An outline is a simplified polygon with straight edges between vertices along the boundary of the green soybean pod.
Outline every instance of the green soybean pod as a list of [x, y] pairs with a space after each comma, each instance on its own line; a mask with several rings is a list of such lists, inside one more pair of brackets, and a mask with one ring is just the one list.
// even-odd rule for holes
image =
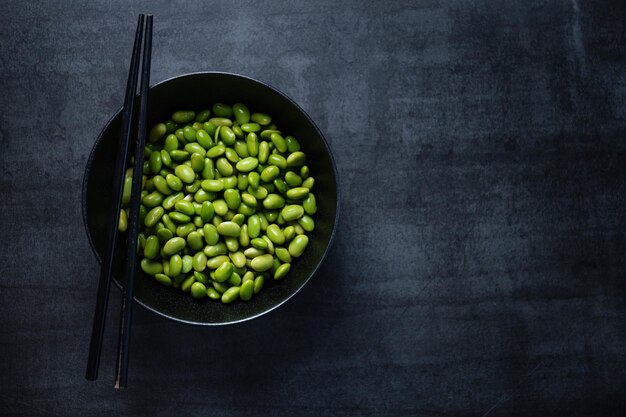
[[194, 127], [189, 126], [185, 126], [183, 129], [183, 136], [187, 143], [196, 141], [196, 130], [192, 128]]
[[171, 118], [175, 123], [182, 124], [188, 123], [194, 120], [196, 115], [194, 111], [188, 110], [181, 110], [173, 113]]
[[234, 144], [236, 139], [236, 136], [232, 130], [229, 126], [221, 126], [219, 137], [225, 143], [223, 144], [229, 145], [229, 146]]
[[256, 112], [258, 113], [252, 113], [250, 117], [251, 121], [260, 124], [258, 125], [266, 126], [270, 124], [271, 122], [271, 117], [268, 115], [264, 113]]
[[225, 104], [225, 103], [218, 102], [214, 104], [212, 108], [213, 112], [217, 117], [230, 118], [233, 116], [233, 110], [230, 105]]
[[254, 291], [254, 282], [253, 280], [249, 280], [242, 283], [240, 289], [239, 295], [241, 299], [241, 300], [246, 301], [250, 300], [252, 298]]
[[180, 255], [176, 254], [171, 256], [169, 261], [170, 269], [170, 276], [175, 277], [181, 274], [182, 270], [182, 259]]
[[192, 275], [185, 279], [181, 285], [181, 290], [184, 292], [190, 292], [190, 290], [192, 286], [195, 282], [195, 277]]
[[259, 275], [255, 278], [254, 283], [254, 294], [258, 294], [261, 290], [264, 284], [264, 279], [263, 275]]
[[167, 133], [167, 129], [166, 125], [162, 123], [158, 123], [151, 128], [149, 133], [148, 136], [148, 140], [153, 143], [158, 141]]
[[167, 184], [170, 189], [174, 191], [181, 191], [183, 187], [183, 184], [181, 180], [176, 176], [172, 174], [168, 174], [165, 178]]
[[120, 209], [120, 213], [118, 221], [118, 229], [120, 232], [124, 232], [127, 230], [128, 224], [128, 217], [126, 212], [124, 209]]
[[221, 294], [211, 287], [208, 287], [207, 290], [207, 295], [210, 299], [214, 300], [218, 300], [221, 298]]
[[302, 234], [295, 237], [290, 243], [288, 248], [289, 252], [292, 257], [297, 257], [301, 256], [304, 251], [309, 243], [309, 239], [306, 235]]
[[280, 134], [276, 133], [272, 133], [270, 136], [271, 141], [277, 149], [281, 152], [286, 152], [287, 150], [287, 145], [284, 139]]
[[268, 156], [267, 164], [272, 165], [279, 167], [281, 169], [286, 169], [287, 167], [287, 161], [282, 155], [275, 153], [273, 153]]
[[223, 176], [231, 176], [233, 173], [233, 168], [232, 166], [226, 158], [222, 157], [221, 157], [216, 161], [215, 165], [217, 169], [218, 172]]
[[314, 215], [317, 211], [316, 199], [313, 193], [309, 193], [302, 203], [304, 210], [308, 215]]
[[147, 214], [145, 218], [144, 223], [147, 227], [151, 227], [155, 225], [161, 218], [164, 214], [164, 208], [160, 206], [159, 206], [152, 208]]
[[304, 215], [304, 210], [302, 206], [296, 205], [287, 205], [282, 209], [281, 214], [284, 220], [287, 221], [297, 220], [298, 219]]
[[266, 163], [269, 156], [269, 151], [270, 151], [268, 143], [265, 141], [261, 141], [259, 145], [258, 157], [259, 163], [264, 164]]
[[155, 235], [151, 235], [146, 239], [146, 243], [144, 249], [144, 257], [150, 259], [156, 258], [159, 253], [160, 249], [160, 245], [158, 237]]
[[300, 150], [300, 145], [296, 138], [292, 136], [288, 136], [284, 138], [287, 145], [288, 152], [292, 153]]
[[274, 273], [274, 279], [276, 280], [280, 280], [285, 277], [290, 270], [292, 264], [288, 263], [284, 263], [278, 267]]
[[145, 258], [140, 261], [140, 266], [144, 273], [148, 274], [149, 275], [154, 275], [158, 273], [162, 273], [163, 271], [163, 267], [161, 263], [162, 262], [154, 261]]
[[244, 104], [240, 103], [235, 103], [232, 107], [232, 111], [234, 115], [236, 122], [240, 125], [247, 124], [250, 120], [250, 113], [248, 109]]
[[158, 174], [161, 169], [162, 165], [161, 156], [160, 152], [152, 152], [150, 156], [149, 161], [150, 171], [154, 174]]
[[250, 172], [248, 175], [248, 184], [250, 188], [256, 189], [259, 187], [260, 179], [260, 174], [257, 172]]
[[231, 303], [239, 298], [240, 292], [240, 287], [236, 286], [234, 286], [229, 288], [222, 294], [221, 299], [222, 303], [227, 304]]
[[190, 292], [192, 297], [198, 299], [204, 298], [207, 294], [207, 290], [205, 285], [203, 283], [199, 282], [195, 282], [191, 285], [190, 290]]

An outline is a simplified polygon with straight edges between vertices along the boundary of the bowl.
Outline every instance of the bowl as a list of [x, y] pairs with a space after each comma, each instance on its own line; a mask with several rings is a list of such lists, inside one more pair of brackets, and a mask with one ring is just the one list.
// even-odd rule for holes
[[[176, 321], [200, 325], [219, 325], [235, 323], [251, 319], [267, 313], [284, 303], [300, 290], [314, 275], [329, 250], [336, 228], [339, 210], [338, 185], [336, 168], [329, 145], [310, 117], [291, 99], [276, 89], [262, 82], [242, 75], [220, 72], [205, 72], [181, 75], [161, 82], [151, 87], [149, 97], [148, 126], [168, 119], [173, 112], [180, 109], [193, 109], [197, 111], [209, 107], [216, 102], [234, 103], [239, 102], [246, 104], [251, 110], [269, 114], [282, 131], [297, 138], [307, 156], [307, 164], [316, 180], [314, 190], [317, 199], [318, 211], [314, 217], [316, 224], [315, 230], [309, 234], [310, 241], [305, 253], [293, 263], [290, 273], [281, 281], [268, 280], [260, 293], [247, 302], [239, 300], [229, 305], [207, 299], [197, 300], [177, 289], [164, 287], [138, 268], [134, 292], [135, 301], [149, 310]], [[112, 181], [112, 171], [119, 137], [121, 118], [121, 110], [114, 115], [101, 132], [94, 145], [87, 163], [83, 181], [82, 196], [83, 219], [90, 244], [100, 263], [104, 252], [106, 223], [110, 204]], [[122, 258], [125, 251], [125, 234], [120, 234], [113, 271], [113, 280], [118, 287], [123, 288]], [[98, 275], [94, 274], [93, 279], [97, 280]]]

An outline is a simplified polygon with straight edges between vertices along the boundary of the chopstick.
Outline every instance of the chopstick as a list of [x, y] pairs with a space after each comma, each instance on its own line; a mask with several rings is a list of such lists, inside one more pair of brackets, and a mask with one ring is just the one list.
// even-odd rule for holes
[[116, 389], [125, 388], [127, 383], [131, 323], [132, 315], [134, 282], [136, 274], [137, 237], [139, 224], [139, 213], [145, 140], [147, 131], [147, 114], [151, 59], [153, 16], [147, 15], [144, 41], [140, 91], [139, 116], [134, 156], [133, 177], [133, 184], [130, 202], [130, 209], [127, 233], [128, 238], [127, 251], [124, 267], [126, 275], [122, 304], [115, 385]]
[[120, 140], [117, 153], [114, 173], [111, 206], [108, 220], [105, 253], [101, 266], [93, 324], [89, 350], [86, 374], [86, 380], [97, 380], [98, 374], [110, 289], [112, 269], [117, 243], [119, 218], [122, 201], [122, 192], [124, 180], [125, 163], [128, 159], [129, 144], [132, 131], [135, 99], [139, 69], [139, 61], [144, 24], [144, 15], [140, 14], [138, 19], [130, 65], [121, 122]]

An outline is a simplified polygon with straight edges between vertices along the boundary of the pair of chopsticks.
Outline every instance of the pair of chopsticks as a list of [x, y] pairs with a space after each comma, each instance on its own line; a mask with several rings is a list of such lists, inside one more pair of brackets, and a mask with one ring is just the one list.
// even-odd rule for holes
[[[107, 228], [107, 245], [101, 268], [97, 296], [86, 374], [86, 380], [97, 380], [111, 281], [113, 262], [115, 255], [125, 169], [130, 156], [129, 149], [132, 136], [135, 128], [135, 141], [131, 199], [127, 233], [127, 250], [124, 262], [125, 282], [122, 304], [115, 384], [116, 389], [125, 388], [127, 383], [130, 335], [133, 300], [133, 291], [136, 269], [137, 238], [139, 222], [139, 213], [145, 140], [147, 129], [147, 110], [151, 57], [153, 17], [140, 14], [138, 20], [133, 48], [122, 116], [121, 131], [114, 174], [111, 206]], [[136, 94], [139, 72], [139, 64], [143, 43], [143, 55], [141, 63], [141, 79], [138, 115], [135, 109]]]

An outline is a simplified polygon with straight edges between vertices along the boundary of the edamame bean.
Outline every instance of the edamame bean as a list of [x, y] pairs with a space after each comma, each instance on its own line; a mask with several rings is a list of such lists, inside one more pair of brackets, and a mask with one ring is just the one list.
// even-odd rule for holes
[[190, 110], [181, 110], [173, 113], [171, 118], [175, 123], [182, 124], [188, 123], [194, 120], [195, 116], [195, 112]]
[[248, 157], [243, 159], [236, 163], [236, 169], [241, 172], [248, 172], [253, 170], [257, 168], [259, 160], [253, 157]]
[[181, 164], [176, 167], [174, 173], [175, 171], [176, 176], [180, 179], [185, 183], [188, 184], [192, 183], [195, 179], [195, 173], [192, 169], [192, 168], [186, 165]]
[[223, 262], [215, 271], [215, 281], [220, 282], [224, 282], [228, 280], [231, 276], [233, 273], [233, 266], [234, 265], [229, 262]]
[[233, 222], [227, 222], [222, 222], [217, 228], [217, 230], [220, 235], [232, 237], [236, 237], [239, 235], [241, 228], [239, 225]]
[[300, 145], [298, 141], [292, 136], [288, 136], [284, 138], [287, 145], [288, 151], [288, 152], [292, 153], [300, 150]]
[[241, 203], [241, 197], [238, 189], [228, 189], [224, 191], [224, 198], [230, 210], [236, 210], [239, 206]]
[[118, 229], [120, 232], [124, 232], [127, 230], [128, 222], [126, 211], [124, 209], [120, 209], [120, 213], [118, 223]]
[[282, 209], [281, 214], [284, 220], [287, 221], [297, 220], [298, 219], [304, 215], [304, 210], [302, 206], [294, 205], [288, 205]]
[[154, 275], [160, 273], [162, 273], [163, 269], [161, 262], [155, 261], [148, 259], [144, 258], [140, 263], [141, 268], [144, 272], [145, 273], [149, 275]]
[[295, 237], [290, 243], [288, 249], [291, 256], [296, 258], [302, 255], [308, 244], [309, 240], [306, 235], [302, 234]]
[[260, 124], [258, 125], [266, 126], [270, 124], [271, 122], [271, 117], [265, 113], [261, 113], [257, 112], [258, 113], [252, 113], [250, 117], [251, 121]]
[[197, 252], [192, 258], [192, 265], [194, 270], [200, 272], [204, 271], [206, 269], [207, 265], [207, 256], [202, 252]]
[[216, 269], [221, 265], [226, 262], [229, 262], [229, 257], [225, 255], [218, 255], [207, 260], [206, 266], [210, 269]]
[[303, 187], [297, 187], [287, 190], [286, 194], [287, 198], [293, 199], [294, 200], [298, 200], [303, 199], [308, 195], [310, 191], [309, 188]]
[[271, 210], [282, 208], [285, 204], [285, 200], [281, 195], [277, 194], [269, 194], [263, 201], [263, 205], [266, 209]]
[[294, 167], [301, 166], [305, 163], [306, 157], [306, 156], [303, 152], [297, 151], [296, 152], [292, 152], [287, 158], [286, 162], [288, 167]]
[[191, 296], [197, 299], [199, 299], [204, 298], [207, 294], [207, 289], [206, 287], [203, 283], [199, 282], [195, 282], [191, 285], [190, 290]]
[[279, 167], [273, 166], [267, 166], [261, 173], [261, 179], [265, 182], [270, 182], [279, 175], [280, 171]]
[[178, 252], [183, 249], [186, 245], [186, 240], [180, 237], [173, 237], [166, 242], [163, 248], [163, 252], [167, 255], [172, 255]]
[[267, 271], [272, 267], [273, 263], [273, 256], [269, 254], [264, 254], [266, 255], [261, 255], [252, 259], [251, 264], [251, 268], [259, 272]]
[[160, 152], [152, 152], [150, 156], [149, 161], [150, 171], [154, 174], [158, 174], [161, 169], [162, 165], [161, 156]]
[[262, 288], [264, 284], [264, 279], [263, 275], [259, 275], [255, 278], [254, 283], [254, 294], [258, 294]]
[[290, 271], [291, 265], [290, 263], [284, 263], [278, 267], [274, 273], [274, 279], [276, 280], [280, 280], [285, 277], [288, 272]]
[[233, 109], [229, 105], [222, 103], [217, 102], [213, 105], [212, 109], [214, 114], [219, 117], [227, 118], [231, 118], [233, 115]]
[[221, 299], [222, 303], [227, 304], [232, 302], [239, 298], [240, 292], [240, 287], [234, 286], [226, 290], [222, 295]]
[[147, 227], [151, 227], [153, 226], [160, 220], [164, 213], [164, 211], [163, 207], [159, 206], [151, 209], [147, 214], [145, 218], [144, 223]]
[[174, 191], [178, 191], [182, 190], [183, 186], [183, 184], [181, 180], [176, 176], [172, 174], [168, 174], [165, 179], [167, 184], [170, 189]]
[[281, 152], [286, 152], [287, 150], [287, 145], [284, 139], [280, 134], [276, 133], [272, 133], [270, 136], [271, 141], [277, 149]]
[[282, 156], [278, 154], [270, 154], [268, 157], [267, 164], [276, 166], [281, 169], [286, 169], [287, 165], [287, 163], [286, 159]]
[[144, 249], [144, 257], [150, 259], [155, 259], [159, 253], [160, 249], [160, 245], [158, 237], [155, 235], [151, 235], [146, 239], [146, 243]]
[[148, 140], [153, 143], [158, 141], [167, 133], [167, 129], [166, 125], [162, 123], [157, 123], [159, 124], [154, 125], [151, 129], [148, 136]]
[[161, 284], [168, 287], [172, 285], [172, 281], [171, 281], [170, 277], [164, 274], [155, 274], [155, 279]]
[[175, 208], [178, 212], [191, 216], [195, 214], [195, 209], [192, 203], [188, 201], [184, 200], [180, 200], [175, 203]]
[[213, 300], [218, 300], [221, 298], [221, 294], [211, 287], [207, 288], [207, 296]]
[[269, 156], [269, 146], [267, 142], [266, 141], [262, 141], [259, 145], [258, 158], [260, 164], [264, 164], [266, 163]]
[[275, 224], [273, 224], [268, 226], [266, 233], [267, 237], [274, 243], [278, 245], [282, 245], [285, 241], [285, 237], [279, 226]]
[[243, 104], [239, 103], [235, 103], [232, 108], [232, 109], [235, 119], [239, 125], [243, 125], [248, 123], [250, 119], [250, 113], [247, 107]]

